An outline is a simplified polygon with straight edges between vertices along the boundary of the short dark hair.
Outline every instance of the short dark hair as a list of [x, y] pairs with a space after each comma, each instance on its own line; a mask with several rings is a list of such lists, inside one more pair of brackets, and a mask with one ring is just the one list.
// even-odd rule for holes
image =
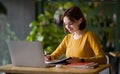
[[[63, 23], [63, 19], [66, 15], [71, 21], [75, 22], [75, 20], [79, 20], [81, 17], [83, 20], [82, 19], [82, 23], [80, 23], [79, 30], [84, 30], [86, 26], [87, 25], [86, 20], [80, 8], [76, 6], [72, 7], [66, 10], [63, 15], [61, 19]], [[64, 28], [65, 32], [67, 32], [66, 27], [65, 29], [65, 25]]]

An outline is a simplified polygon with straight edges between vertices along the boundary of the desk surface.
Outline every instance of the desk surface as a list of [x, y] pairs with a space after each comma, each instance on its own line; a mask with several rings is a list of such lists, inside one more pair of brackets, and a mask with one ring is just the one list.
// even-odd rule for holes
[[109, 67], [111, 65], [107, 64], [105, 65], [100, 65], [100, 66], [94, 69], [84, 69], [76, 68], [72, 68], [65, 66], [64, 66], [61, 68], [52, 67], [48, 68], [40, 68], [26, 67], [17, 67], [10, 64], [11, 65], [8, 65], [0, 66], [0, 72], [13, 73], [20, 73], [18, 74], [22, 73], [26, 73], [37, 74], [97, 74], [101, 71]]

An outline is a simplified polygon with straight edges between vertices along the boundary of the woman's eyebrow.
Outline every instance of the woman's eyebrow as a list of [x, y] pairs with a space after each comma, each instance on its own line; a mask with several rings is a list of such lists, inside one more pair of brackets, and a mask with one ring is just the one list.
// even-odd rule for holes
[[71, 22], [66, 23], [68, 24], [64, 23], [66, 25], [73, 23]]

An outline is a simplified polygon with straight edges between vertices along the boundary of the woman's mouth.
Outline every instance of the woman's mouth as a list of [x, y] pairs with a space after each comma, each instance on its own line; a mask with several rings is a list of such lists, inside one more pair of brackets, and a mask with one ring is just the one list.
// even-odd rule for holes
[[70, 32], [74, 29], [69, 28], [68, 31]]

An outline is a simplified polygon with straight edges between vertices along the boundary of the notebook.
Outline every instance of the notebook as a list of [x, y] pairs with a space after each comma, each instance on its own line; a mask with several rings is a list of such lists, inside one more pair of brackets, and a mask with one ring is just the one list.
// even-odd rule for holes
[[93, 69], [99, 66], [99, 64], [94, 62], [79, 62], [75, 63], [69, 64], [66, 66], [71, 67], [77, 68], [88, 69]]
[[50, 67], [55, 65], [52, 64], [46, 64], [44, 60], [44, 55], [42, 46], [41, 42], [34, 42], [20, 41], [10, 41], [8, 44], [8, 46], [11, 58], [12, 64], [16, 66], [31, 67]]
[[59, 60], [47, 61], [44, 62], [48, 64], [53, 64], [57, 65], [58, 64], [64, 64], [65, 65], [70, 64], [66, 61], [73, 58], [69, 57], [68, 58], [64, 58]]

